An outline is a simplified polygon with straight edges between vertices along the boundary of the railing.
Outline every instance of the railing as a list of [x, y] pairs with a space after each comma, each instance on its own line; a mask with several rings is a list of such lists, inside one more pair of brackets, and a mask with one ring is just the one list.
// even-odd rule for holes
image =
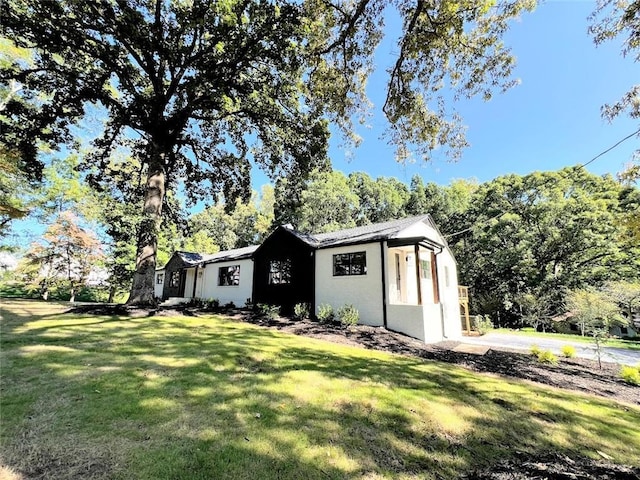
[[458, 286], [458, 291], [459, 301], [462, 303], [468, 303], [469, 296], [468, 293], [468, 287], [466, 286]]

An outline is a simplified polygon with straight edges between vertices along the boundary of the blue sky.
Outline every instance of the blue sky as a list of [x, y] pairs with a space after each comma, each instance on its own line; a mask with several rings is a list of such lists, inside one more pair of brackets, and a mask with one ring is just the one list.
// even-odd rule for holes
[[[522, 83], [503, 94], [496, 94], [489, 103], [479, 99], [458, 103], [457, 107], [467, 126], [467, 139], [471, 145], [458, 162], [452, 163], [443, 158], [435, 158], [432, 162], [401, 165], [394, 161], [394, 149], [380, 139], [386, 125], [381, 112], [376, 109], [370, 123], [373, 128], [358, 130], [364, 140], [349, 162], [338, 137], [332, 138], [330, 152], [334, 169], [345, 172], [366, 171], [371, 177], [392, 176], [409, 184], [412, 175], [419, 174], [426, 182], [431, 181], [444, 185], [456, 178], [475, 178], [482, 182], [507, 173], [525, 174], [538, 170], [553, 170], [584, 163], [636, 130], [639, 125], [627, 117], [619, 117], [611, 124], [600, 117], [600, 106], [617, 101], [640, 77], [640, 65], [621, 55], [621, 39], [596, 47], [587, 32], [587, 18], [594, 8], [595, 2], [570, 0], [546, 2], [514, 24], [505, 39], [518, 59], [515, 75]], [[589, 171], [599, 174], [619, 172], [639, 147], [638, 138], [632, 138], [588, 166]], [[384, 67], [395, 47], [388, 41], [377, 52], [379, 70], [370, 81], [369, 91], [375, 102], [375, 92], [383, 92], [385, 85]], [[267, 182], [266, 177], [256, 171], [253, 182], [256, 187]]]

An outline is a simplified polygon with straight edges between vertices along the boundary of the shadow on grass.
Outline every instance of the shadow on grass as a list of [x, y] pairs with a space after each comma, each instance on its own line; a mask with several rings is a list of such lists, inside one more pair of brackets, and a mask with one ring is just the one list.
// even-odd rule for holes
[[[452, 478], [511, 456], [518, 450], [615, 451], [616, 458], [632, 458], [638, 439], [639, 411], [591, 398], [585, 408], [566, 401], [570, 394], [477, 375], [450, 365], [332, 345], [213, 318], [110, 318], [84, 323], [72, 317], [62, 323], [21, 331], [17, 320], [8, 338], [3, 336], [3, 358], [12, 368], [3, 369], [3, 405], [2, 454], [9, 464], [29, 476], [45, 471], [52, 478], [262, 479], [281, 478]], [[90, 473], [91, 455], [78, 447], [79, 441], [110, 452], [99, 472]], [[38, 464], [35, 452], [48, 452], [46, 465]]]

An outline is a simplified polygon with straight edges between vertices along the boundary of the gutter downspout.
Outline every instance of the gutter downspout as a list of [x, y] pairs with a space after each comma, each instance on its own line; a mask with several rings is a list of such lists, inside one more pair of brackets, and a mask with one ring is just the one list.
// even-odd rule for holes
[[381, 261], [382, 283], [382, 291], [383, 321], [383, 325], [386, 330], [387, 327], [387, 311], [386, 288], [386, 278], [385, 265], [384, 244], [384, 240], [381, 240], [380, 243]]

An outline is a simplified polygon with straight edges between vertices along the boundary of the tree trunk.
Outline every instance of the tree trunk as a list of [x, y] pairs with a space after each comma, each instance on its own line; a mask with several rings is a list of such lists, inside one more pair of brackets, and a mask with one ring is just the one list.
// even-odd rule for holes
[[69, 302], [72, 303], [76, 302], [75, 301], [75, 290], [74, 286], [71, 286], [70, 294], [70, 298]]
[[108, 303], [113, 303], [114, 297], [116, 292], [116, 288], [113, 284], [109, 289], [109, 296], [107, 302]]
[[140, 225], [137, 250], [136, 267], [134, 274], [132, 287], [127, 305], [136, 305], [157, 306], [154, 294], [154, 276], [156, 264], [157, 240], [161, 217], [161, 213], [165, 189], [164, 153], [160, 151], [157, 143], [151, 156], [143, 209], [143, 218]]

